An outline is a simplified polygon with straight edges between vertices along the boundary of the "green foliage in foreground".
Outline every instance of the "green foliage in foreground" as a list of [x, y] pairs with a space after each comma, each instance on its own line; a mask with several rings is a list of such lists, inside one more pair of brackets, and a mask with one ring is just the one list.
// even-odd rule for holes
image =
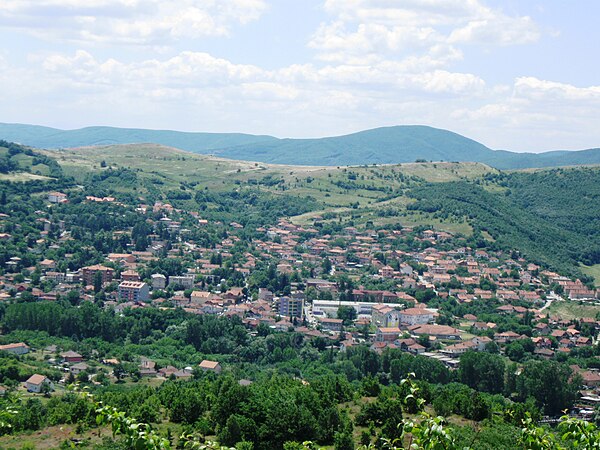
[[[440, 416], [433, 416], [425, 411], [425, 400], [421, 397], [419, 386], [409, 377], [400, 384], [407, 393], [397, 408], [415, 414], [409, 418], [399, 418], [396, 437], [390, 438], [380, 438], [376, 443], [360, 444], [359, 450], [381, 449], [442, 450], [467, 450], [479, 448], [477, 433], [466, 446], [460, 431], [448, 425], [446, 419]], [[129, 416], [115, 407], [106, 405], [89, 394], [80, 394], [80, 399], [89, 409], [96, 425], [101, 426], [109, 425], [117, 448], [125, 448], [141, 450], [200, 449], [253, 449], [254, 445], [250, 442], [243, 440], [225, 446], [213, 441], [207, 441], [199, 435], [185, 431], [178, 437], [176, 445], [172, 438], [161, 433], [149, 424]], [[562, 417], [558, 425], [554, 431], [537, 426], [530, 416], [526, 415], [514, 437], [511, 448], [542, 450], [547, 449], [565, 450], [569, 448], [596, 449], [600, 448], [600, 433], [596, 425], [582, 420], [566, 416]], [[310, 441], [277, 441], [274, 446], [289, 450], [315, 450], [319, 447]], [[9, 404], [3, 405], [0, 411], [0, 433], [6, 432], [10, 426], [6, 424], [19, 412]], [[350, 429], [336, 434], [335, 449], [355, 448]], [[494, 448], [502, 448], [502, 442], [489, 442]], [[256, 448], [274, 448], [260, 445]], [[483, 430], [482, 439], [488, 438]]]

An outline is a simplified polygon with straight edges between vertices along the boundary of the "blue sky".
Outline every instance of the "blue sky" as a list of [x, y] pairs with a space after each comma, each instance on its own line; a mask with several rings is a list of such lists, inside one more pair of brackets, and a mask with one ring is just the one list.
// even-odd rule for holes
[[313, 137], [343, 134], [368, 128], [401, 124], [424, 124], [456, 131], [494, 148], [522, 151], [600, 147], [599, 27], [600, 2], [593, 0], [182, 0], [2, 0], [0, 8], [0, 122], [33, 123], [67, 129], [96, 125], [221, 132], [243, 132], [290, 137]]

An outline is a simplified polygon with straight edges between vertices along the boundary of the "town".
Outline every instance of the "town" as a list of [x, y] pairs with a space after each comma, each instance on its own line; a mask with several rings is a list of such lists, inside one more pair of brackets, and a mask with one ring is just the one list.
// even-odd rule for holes
[[[471, 248], [453, 234], [424, 227], [397, 226], [382, 228], [345, 226], [333, 228], [318, 215], [305, 227], [284, 218], [272, 225], [249, 230], [237, 222], [225, 223], [204, 219], [200, 212], [183, 210], [164, 202], [127, 204], [110, 197], [87, 196], [79, 201], [91, 207], [100, 204], [115, 210], [130, 210], [143, 219], [137, 226], [112, 230], [109, 237], [122, 251], [107, 253], [96, 264], [74, 267], [63, 247], [75, 239], [76, 227], [56, 218], [55, 210], [70, 203], [69, 193], [51, 192], [45, 196], [46, 209], [35, 211], [35, 233], [28, 236], [35, 257], [33, 266], [16, 256], [8, 258], [1, 280], [0, 301], [53, 302], [65, 297], [80, 305], [90, 301], [121, 315], [126, 310], [153, 308], [162, 311], [180, 309], [190, 314], [239, 318], [250, 336], [267, 327], [272, 332], [301, 334], [307, 342], [317, 340], [324, 346], [342, 352], [354, 346], [366, 346], [376, 354], [392, 349], [437, 360], [452, 370], [459, 368], [460, 356], [469, 351], [499, 353], [515, 362], [521, 362], [526, 354], [536, 358], [564, 361], [570, 356], [595, 345], [600, 322], [594, 317], [568, 319], [552, 313], [554, 305], [574, 303], [597, 305], [599, 290], [523, 259], [518, 253]], [[164, 379], [190, 379], [197, 370], [219, 373], [228, 363], [209, 359], [177, 366], [161, 365], [142, 354], [129, 361], [130, 374], [125, 373], [122, 362], [113, 355], [96, 356], [51, 345], [35, 353], [50, 366], [64, 369], [63, 378], [53, 380], [35, 372], [19, 388], [33, 393], [48, 392], [77, 379], [91, 381], [109, 376], [115, 381], [126, 375]], [[600, 372], [595, 368], [571, 367], [582, 379], [580, 410], [590, 415], [600, 399]], [[0, 351], [24, 356], [33, 350], [28, 342], [5, 342]], [[9, 214], [2, 214], [3, 242], [12, 240]], [[223, 237], [207, 246], [193, 236], [210, 232]]]

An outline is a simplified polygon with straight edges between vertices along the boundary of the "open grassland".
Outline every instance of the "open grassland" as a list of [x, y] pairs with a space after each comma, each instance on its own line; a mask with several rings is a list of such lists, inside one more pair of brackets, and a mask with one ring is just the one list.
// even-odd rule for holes
[[0, 172], [0, 181], [23, 182], [31, 181], [36, 180], [49, 180], [52, 178], [47, 176], [26, 172], [13, 172], [5, 174]]
[[[245, 187], [251, 187], [272, 193], [312, 198], [322, 205], [321, 209], [292, 218], [294, 222], [301, 224], [311, 224], [315, 219], [351, 221], [357, 224], [371, 223], [376, 226], [399, 222], [405, 225], [430, 225], [436, 228], [457, 233], [470, 234], [472, 230], [465, 220], [442, 221], [427, 214], [407, 210], [406, 206], [413, 201], [405, 193], [413, 187], [426, 182], [434, 183], [475, 179], [496, 170], [480, 163], [456, 163], [448, 162], [338, 167], [277, 165], [253, 162], [229, 160], [212, 156], [196, 154], [154, 144], [130, 144], [57, 150], [43, 152], [58, 161], [66, 174], [81, 180], [93, 173], [111, 168], [128, 168], [136, 171], [141, 186], [135, 189], [142, 194], [145, 186], [151, 185], [162, 190], [177, 189], [184, 185], [219, 192], [236, 190]], [[133, 188], [114, 186], [125, 191]]]
[[581, 271], [587, 275], [593, 277], [597, 285], [600, 284], [600, 264], [595, 264], [597, 265], [588, 266], [582, 265], [581, 267]]
[[600, 311], [600, 305], [592, 304], [588, 302], [578, 301], [554, 301], [545, 311], [552, 316], [557, 316], [562, 319], [569, 320], [583, 318], [595, 318]]

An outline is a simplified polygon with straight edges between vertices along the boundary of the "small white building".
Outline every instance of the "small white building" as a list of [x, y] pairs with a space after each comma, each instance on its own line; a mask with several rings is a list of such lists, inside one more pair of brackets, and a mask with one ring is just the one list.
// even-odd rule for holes
[[166, 286], [166, 277], [162, 274], [153, 274], [151, 275], [152, 283], [152, 289], [164, 289]]
[[38, 374], [34, 374], [25, 382], [25, 386], [28, 392], [38, 393], [42, 392], [44, 385], [48, 385], [52, 391], [55, 388], [51, 380], [45, 376]]
[[30, 348], [26, 344], [21, 342], [22, 343], [13, 343], [4, 345], [0, 345], [0, 351], [3, 351], [17, 355], [21, 355], [26, 354], [30, 351]]
[[169, 279], [169, 285], [180, 286], [184, 289], [192, 289], [194, 285], [194, 276], [192, 275], [184, 275], [180, 276], [170, 276]]
[[399, 312], [399, 319], [401, 324], [409, 326], [416, 325], [422, 325], [432, 323], [437, 315], [437, 313], [433, 311], [423, 308], [408, 308]]

